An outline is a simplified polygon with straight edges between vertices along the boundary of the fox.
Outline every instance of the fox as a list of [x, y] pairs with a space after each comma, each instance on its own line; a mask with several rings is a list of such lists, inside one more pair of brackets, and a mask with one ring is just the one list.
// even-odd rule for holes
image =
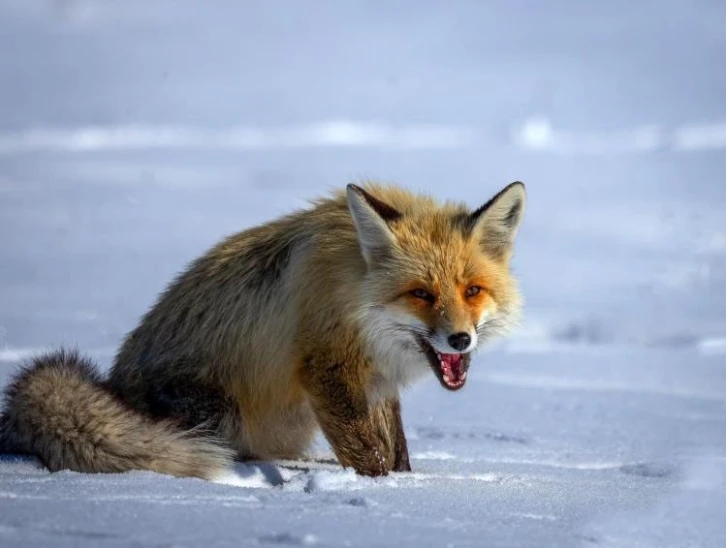
[[33, 455], [50, 471], [69, 470], [86, 473], [116, 473], [138, 470], [214, 481], [237, 461], [302, 460], [321, 431], [340, 465], [371, 478], [411, 470], [401, 411], [401, 391], [431, 373], [445, 390], [458, 391], [465, 386], [473, 353], [487, 341], [508, 334], [522, 310], [522, 298], [511, 266], [515, 238], [525, 210], [525, 185], [519, 181], [509, 184], [476, 210], [457, 202], [443, 202], [390, 183], [354, 182], [279, 218], [227, 237], [179, 272], [120, 345], [107, 376], [102, 376], [94, 363], [76, 350], [51, 350], [34, 357], [17, 371], [5, 390], [0, 421], [0, 452]]

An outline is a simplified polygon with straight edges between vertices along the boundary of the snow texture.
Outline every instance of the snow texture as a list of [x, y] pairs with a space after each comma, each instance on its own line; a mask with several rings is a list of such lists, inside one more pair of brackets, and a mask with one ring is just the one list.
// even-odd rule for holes
[[0, 455], [0, 547], [150, 546], [493, 547], [721, 548], [726, 545], [726, 173], [723, 2], [575, 3], [557, 0], [542, 6], [517, 2], [263, 3], [125, 0], [5, 1], [0, 8], [0, 278], [0, 385], [28, 355], [63, 344], [77, 346], [108, 368], [118, 343], [177, 271], [224, 235], [275, 217], [355, 178], [378, 177], [477, 207], [512, 179], [527, 182], [529, 202], [514, 261], [526, 300], [524, 321], [512, 337], [489, 346], [475, 358], [465, 389], [452, 395], [431, 377], [404, 394], [403, 411], [414, 471], [373, 480], [338, 467], [322, 437], [313, 449], [318, 463], [243, 463], [211, 482], [138, 472], [116, 475], [50, 474], [33, 459]]

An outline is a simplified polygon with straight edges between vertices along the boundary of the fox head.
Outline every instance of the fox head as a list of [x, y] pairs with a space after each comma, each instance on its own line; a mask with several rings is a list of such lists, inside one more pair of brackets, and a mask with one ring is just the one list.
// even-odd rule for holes
[[354, 223], [361, 252], [367, 266], [363, 297], [362, 324], [379, 360], [399, 384], [405, 384], [430, 366], [445, 389], [457, 390], [464, 386], [472, 352], [486, 339], [505, 333], [518, 314], [520, 307], [519, 295], [509, 266], [515, 237], [525, 209], [525, 186], [516, 181], [506, 187], [478, 209], [471, 210], [462, 205], [448, 204], [439, 205], [429, 198], [410, 194], [398, 188], [373, 186], [362, 188], [352, 184], [347, 187], [347, 203]]

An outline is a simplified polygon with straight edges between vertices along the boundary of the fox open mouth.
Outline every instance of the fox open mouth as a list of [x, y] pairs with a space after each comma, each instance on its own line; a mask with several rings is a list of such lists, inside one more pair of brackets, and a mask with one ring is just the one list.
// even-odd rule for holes
[[471, 359], [469, 354], [447, 354], [436, 351], [430, 343], [419, 337], [418, 341], [424, 353], [427, 357], [430, 365], [443, 387], [449, 390], [454, 391], [458, 390], [463, 387], [466, 381], [467, 373]]

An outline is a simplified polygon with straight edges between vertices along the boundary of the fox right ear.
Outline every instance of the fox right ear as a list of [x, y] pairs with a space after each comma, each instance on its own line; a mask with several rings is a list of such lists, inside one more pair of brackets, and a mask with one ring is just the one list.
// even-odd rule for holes
[[397, 220], [401, 217], [401, 213], [389, 205], [373, 196], [357, 185], [349, 184], [347, 188], [347, 201], [357, 233], [358, 239], [364, 259], [370, 266], [376, 258], [385, 253], [393, 243], [394, 236], [387, 223]]
[[469, 221], [469, 225], [473, 234], [490, 253], [497, 257], [507, 258], [511, 253], [512, 246], [525, 209], [526, 195], [524, 183], [514, 182], [505, 187], [484, 205], [471, 214]]

